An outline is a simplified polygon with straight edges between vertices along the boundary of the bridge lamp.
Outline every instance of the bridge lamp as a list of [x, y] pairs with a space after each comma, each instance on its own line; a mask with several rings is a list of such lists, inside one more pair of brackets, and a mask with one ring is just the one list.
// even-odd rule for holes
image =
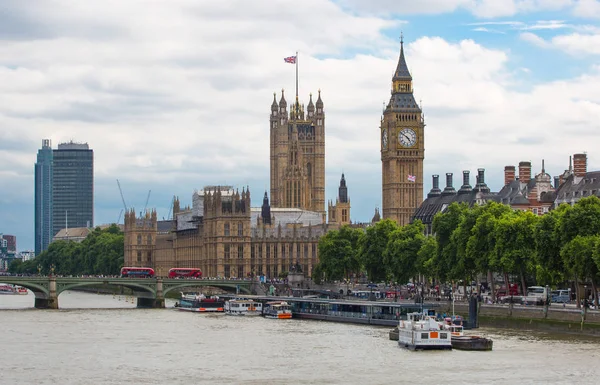
[[54, 276], [55, 265], [53, 264], [50, 265], [51, 275]]
[[38, 264], [37, 268], [38, 270], [38, 275], [41, 276], [41, 270], [42, 268], [41, 264]]

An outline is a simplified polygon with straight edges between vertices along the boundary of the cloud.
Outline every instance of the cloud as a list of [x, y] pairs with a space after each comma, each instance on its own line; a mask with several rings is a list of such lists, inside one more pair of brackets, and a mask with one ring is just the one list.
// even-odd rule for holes
[[565, 35], [554, 36], [548, 41], [533, 33], [525, 32], [520, 35], [521, 39], [542, 48], [554, 48], [562, 50], [571, 55], [577, 56], [588, 55], [600, 55], [600, 34], [584, 34], [576, 33]]
[[525, 32], [520, 34], [520, 38], [523, 40], [533, 44], [539, 47], [546, 48], [550, 47], [551, 43], [548, 42], [539, 36], [533, 33], [529, 32]]
[[583, 18], [600, 19], [600, 1], [596, 0], [578, 0], [573, 10], [573, 15]]
[[470, 12], [477, 17], [482, 18], [493, 18], [509, 16], [513, 16], [520, 13], [529, 13], [539, 11], [554, 11], [573, 6], [575, 0], [421, 0], [417, 1], [409, 0], [384, 0], [367, 2], [360, 0], [339, 0], [338, 2], [344, 7], [356, 11], [388, 15], [395, 14], [400, 15], [423, 14], [438, 14], [452, 12], [460, 9], [464, 9]]
[[496, 33], [499, 34], [505, 34], [505, 32], [495, 29], [493, 29], [485, 27], [476, 27], [478, 28], [474, 28], [473, 31], [478, 32]]
[[[398, 42], [386, 35], [403, 21], [348, 10], [328, 1], [307, 0], [292, 8], [284, 1], [179, 2], [87, 1], [83, 4], [57, 0], [51, 3], [11, 1], [0, 16], [0, 150], [0, 179], [11, 183], [0, 183], [0, 221], [3, 233], [18, 233], [20, 248], [33, 247], [33, 163], [42, 138], [50, 138], [55, 144], [72, 139], [89, 143], [95, 155], [96, 224], [117, 220], [122, 206], [115, 179], [120, 179], [128, 205], [142, 209], [148, 190], [153, 190], [149, 206], [159, 208], [159, 217], [167, 216], [170, 199], [176, 193], [188, 205], [193, 190], [208, 184], [250, 185], [255, 206], [269, 182], [269, 135], [268, 118], [273, 92], [285, 87], [288, 103], [293, 99], [294, 67], [281, 59], [299, 50], [300, 96], [304, 103], [321, 88], [326, 111], [326, 198], [335, 200], [340, 174], [344, 170], [353, 202], [351, 220], [368, 221], [381, 200], [381, 171], [378, 130], [382, 102], [389, 98], [390, 81], [398, 58]], [[585, 150], [589, 143], [598, 143], [600, 73], [596, 68], [578, 77], [539, 84], [525, 92], [516, 91], [525, 73], [511, 70], [511, 53], [467, 39], [451, 42], [441, 37], [423, 36], [405, 44], [408, 63], [413, 73], [416, 99], [422, 99], [426, 116], [426, 182], [431, 174], [486, 167], [491, 176], [508, 162], [545, 159], [549, 172], [563, 171], [568, 154]], [[544, 147], [522, 143], [537, 137], [544, 137]], [[496, 179], [488, 177], [488, 183], [497, 191], [502, 175]], [[28, 32], [29, 24], [39, 27]]]

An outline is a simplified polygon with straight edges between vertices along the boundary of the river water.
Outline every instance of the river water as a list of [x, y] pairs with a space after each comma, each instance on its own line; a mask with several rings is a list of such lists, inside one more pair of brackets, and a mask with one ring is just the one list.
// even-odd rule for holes
[[595, 384], [600, 383], [600, 340], [570, 336], [558, 336], [514, 330], [480, 329], [476, 333], [494, 338], [494, 350], [490, 352], [445, 351], [441, 352], [411, 352], [398, 347], [397, 343], [388, 339], [389, 328], [302, 320], [275, 320], [260, 318], [229, 317], [222, 314], [196, 314], [168, 309], [136, 309], [131, 297], [93, 294], [67, 291], [59, 296], [60, 310], [33, 310], [34, 296], [0, 296], [0, 385], [23, 384], [406, 384]]

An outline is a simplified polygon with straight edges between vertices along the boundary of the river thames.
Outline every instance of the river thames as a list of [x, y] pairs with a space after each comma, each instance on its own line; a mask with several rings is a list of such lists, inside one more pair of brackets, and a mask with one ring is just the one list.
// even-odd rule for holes
[[167, 309], [135, 309], [130, 297], [93, 294], [67, 291], [59, 297], [60, 310], [33, 310], [34, 296], [0, 296], [0, 318], [2, 357], [0, 364], [0, 384], [264, 384], [509, 384], [599, 384], [600, 340], [573, 336], [558, 336], [514, 330], [480, 329], [476, 332], [493, 338], [495, 349], [491, 352], [446, 351], [442, 352], [412, 352], [399, 348], [397, 343], [388, 339], [389, 328], [302, 320], [275, 320], [260, 318], [229, 317], [222, 314], [197, 314]]

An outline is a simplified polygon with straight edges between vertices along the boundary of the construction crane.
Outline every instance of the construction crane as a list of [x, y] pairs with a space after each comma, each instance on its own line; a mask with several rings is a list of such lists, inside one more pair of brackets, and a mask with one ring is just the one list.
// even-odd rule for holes
[[117, 224], [119, 224], [122, 213], [127, 211], [127, 208], [122, 191], [119, 180], [117, 178], [117, 182], [120, 194], [124, 208], [125, 209], [122, 209], [119, 215], [119, 217], [117, 221]]
[[149, 190], [146, 201], [145, 200], [144, 212], [145, 214], [149, 200], [151, 194], [151, 190]]
[[118, 179], [116, 180], [117, 182], [120, 194], [124, 208], [125, 211], [127, 211], [127, 208], [122, 191], [119, 180]]
[[171, 202], [169, 209], [168, 215], [167, 216], [167, 220], [170, 220], [171, 218], [171, 213], [174, 203], [175, 199], [175, 195], [174, 195]]
[[145, 227], [146, 223], [146, 213], [147, 207], [151, 193], [151, 190], [149, 190], [147, 197], [145, 202], [144, 209], [141, 214], [143, 217], [142, 226]]

